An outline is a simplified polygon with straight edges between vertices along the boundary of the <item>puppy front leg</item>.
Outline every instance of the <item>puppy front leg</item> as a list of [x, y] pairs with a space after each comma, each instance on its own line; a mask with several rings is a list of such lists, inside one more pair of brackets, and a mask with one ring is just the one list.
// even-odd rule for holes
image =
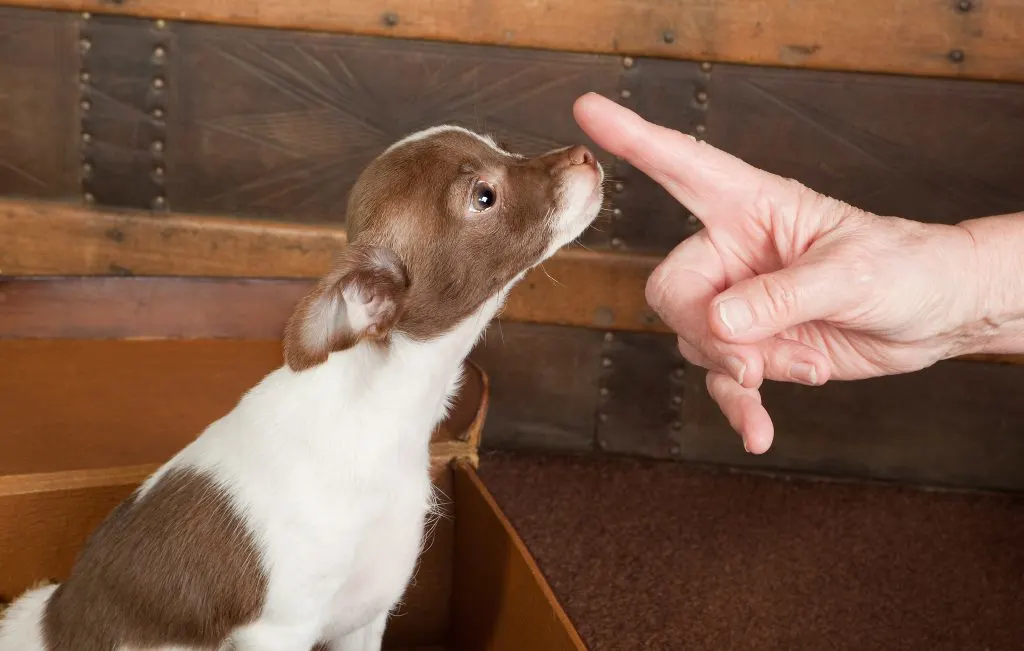
[[381, 651], [383, 637], [390, 612], [386, 611], [377, 616], [368, 624], [364, 627], [332, 641], [329, 647], [330, 651]]

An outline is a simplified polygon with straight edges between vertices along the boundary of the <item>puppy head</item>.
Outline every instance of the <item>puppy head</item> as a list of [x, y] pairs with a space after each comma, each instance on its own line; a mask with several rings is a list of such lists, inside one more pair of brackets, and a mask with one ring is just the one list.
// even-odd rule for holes
[[598, 214], [602, 203], [603, 171], [590, 151], [582, 146], [563, 147], [532, 159], [505, 151], [488, 138], [458, 127], [435, 127], [400, 140], [370, 163], [354, 185], [348, 201], [348, 245], [329, 274], [300, 303], [286, 329], [285, 360], [296, 371], [325, 361], [330, 352], [343, 350], [366, 338], [384, 342], [396, 331], [418, 340], [431, 339], [453, 328], [526, 272], [581, 235]]

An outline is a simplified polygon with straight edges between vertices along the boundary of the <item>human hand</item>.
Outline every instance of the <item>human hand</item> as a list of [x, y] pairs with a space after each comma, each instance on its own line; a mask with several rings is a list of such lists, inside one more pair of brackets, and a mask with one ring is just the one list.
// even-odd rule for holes
[[656, 269], [647, 283], [646, 299], [678, 337], [679, 350], [689, 362], [708, 369], [707, 388], [751, 454], [769, 450], [775, 432], [758, 390], [764, 379], [820, 386], [830, 379], [849, 380], [918, 370], [957, 353], [965, 326], [979, 320], [975, 249], [967, 229], [874, 215], [812, 191], [797, 182], [769, 174], [687, 135], [647, 122], [634, 113], [596, 94], [579, 97], [573, 109], [577, 122], [600, 147], [623, 158], [657, 182], [701, 220], [706, 227], [677, 246]]

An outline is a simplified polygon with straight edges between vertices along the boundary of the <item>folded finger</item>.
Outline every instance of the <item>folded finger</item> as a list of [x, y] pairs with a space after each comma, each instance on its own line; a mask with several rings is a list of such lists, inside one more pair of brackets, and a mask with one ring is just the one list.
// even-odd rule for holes
[[770, 417], [762, 404], [759, 390], [742, 387], [729, 376], [721, 373], [712, 371], [707, 374], [706, 385], [710, 395], [719, 406], [731, 426], [740, 434], [746, 451], [752, 454], [762, 454], [769, 449], [773, 441], [774, 429]]

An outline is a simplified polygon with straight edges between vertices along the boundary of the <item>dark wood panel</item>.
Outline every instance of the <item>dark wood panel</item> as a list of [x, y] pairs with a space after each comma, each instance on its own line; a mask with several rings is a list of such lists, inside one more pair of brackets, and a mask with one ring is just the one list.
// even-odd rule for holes
[[1018, 211], [1024, 208], [1024, 185], [1021, 181], [1021, 162], [1024, 158], [1024, 85], [769, 69], [716, 65], [711, 75], [708, 141], [760, 167], [784, 176], [795, 178], [812, 188], [871, 211], [928, 221], [951, 223], [965, 218]]
[[561, 327], [497, 322], [488, 329], [485, 339], [474, 350], [470, 358], [490, 376], [491, 403], [482, 446], [494, 449], [536, 448], [565, 450], [590, 450], [594, 442], [602, 334], [596, 331]]
[[[706, 132], [709, 76], [707, 68], [696, 63], [644, 58], [627, 61], [622, 75], [621, 88], [617, 101], [655, 123], [700, 137]], [[688, 211], [663, 188], [637, 169], [620, 160], [614, 169], [614, 181], [608, 184], [612, 201], [612, 246], [616, 249], [663, 254], [667, 253], [700, 226]]]
[[39, 197], [76, 197], [79, 193], [79, 168], [77, 99], [78, 95], [78, 60], [75, 17], [60, 13], [0, 8], [0, 194]]
[[363, 167], [385, 148], [408, 133], [447, 122], [490, 133], [528, 155], [586, 139], [571, 117], [571, 102], [588, 89], [614, 91], [620, 61], [608, 56], [559, 54], [388, 39], [181, 24], [175, 26], [180, 53], [176, 63], [179, 92], [171, 138], [173, 144], [170, 186], [172, 205], [185, 210], [279, 217], [306, 222], [341, 222], [348, 191]]
[[673, 337], [621, 332], [605, 334], [602, 360], [601, 401], [597, 430], [598, 446], [610, 452], [636, 454], [661, 458], [668, 458], [679, 454], [677, 438], [681, 427], [680, 412], [685, 384], [683, 377], [684, 362], [675, 345]]
[[1024, 385], [1024, 366], [948, 361], [917, 373], [853, 382], [832, 382], [819, 389], [772, 382], [763, 386], [763, 400], [776, 425], [775, 442], [767, 454], [757, 457], [745, 454], [738, 436], [730, 427], [704, 388], [704, 373], [697, 369], [687, 373], [683, 394], [682, 430], [678, 438], [682, 458], [764, 469], [812, 472], [819, 474], [971, 488], [1024, 490], [1024, 403], [1019, 399]]
[[216, 2], [197, 0], [148, 0], [139, 3], [120, 0], [4, 0], [5, 4], [127, 14], [155, 18], [347, 32], [459, 42], [692, 59], [712, 59], [743, 63], [913, 74], [1024, 80], [1024, 60], [1019, 56], [1024, 35], [1024, 7], [1016, 0], [905, 0], [897, 6], [887, 0], [823, 0], [799, 6], [787, 0], [640, 0], [633, 2], [594, 0], [583, 7], [573, 0], [549, 0], [537, 5], [508, 0], [468, 4], [459, 0], [435, 0], [424, 6], [420, 0], [370, 0], [362, 2], [263, 0], [235, 0]]
[[172, 35], [168, 29], [158, 27], [151, 21], [112, 16], [95, 16], [81, 22], [83, 76], [82, 131], [86, 201], [112, 206], [162, 210], [167, 208], [164, 187], [165, 172], [167, 97], [171, 88], [166, 63], [174, 51]]

